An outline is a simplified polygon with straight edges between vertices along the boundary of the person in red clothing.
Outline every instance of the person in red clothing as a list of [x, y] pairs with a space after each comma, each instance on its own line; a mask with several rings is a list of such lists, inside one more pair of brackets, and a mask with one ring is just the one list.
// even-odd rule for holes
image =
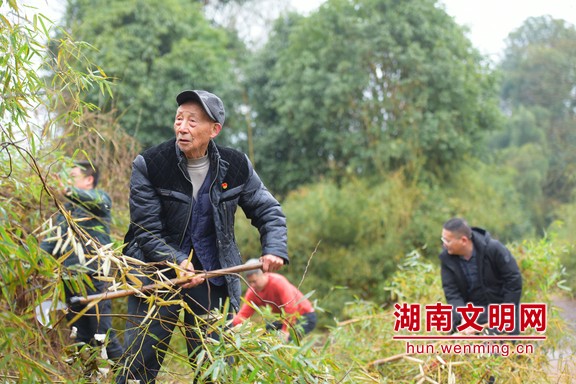
[[[267, 329], [279, 329], [286, 334], [288, 334], [288, 326], [296, 323], [296, 329], [298, 333], [308, 334], [316, 327], [317, 321], [317, 317], [311, 302], [292, 284], [283, 276], [279, 274], [270, 272], [264, 273], [261, 269], [247, 271], [245, 276], [250, 287], [246, 293], [244, 302], [239, 311], [235, 316], [232, 323], [234, 327], [252, 316], [255, 312], [254, 307], [269, 306], [273, 313], [283, 313], [287, 315], [283, 321], [267, 325]], [[257, 263], [258, 259], [251, 259], [245, 264]]]

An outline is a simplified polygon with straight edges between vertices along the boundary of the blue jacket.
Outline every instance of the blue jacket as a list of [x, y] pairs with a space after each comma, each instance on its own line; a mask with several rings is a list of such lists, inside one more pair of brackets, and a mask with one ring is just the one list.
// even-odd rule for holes
[[[130, 208], [131, 224], [125, 239], [124, 254], [148, 263], [161, 263], [168, 261], [178, 264], [188, 258], [181, 248], [193, 208], [192, 185], [187, 170], [187, 160], [177, 145], [174, 138], [147, 150], [137, 156], [133, 163], [130, 190]], [[264, 186], [245, 154], [232, 149], [218, 146], [211, 140], [208, 150], [211, 177], [209, 195], [213, 210], [213, 217], [216, 236], [217, 257], [221, 267], [226, 268], [242, 264], [242, 258], [235, 240], [234, 223], [236, 210], [239, 205], [253, 225], [259, 230], [262, 250], [262, 254], [271, 254], [281, 257], [288, 264], [286, 219], [279, 203]], [[226, 281], [232, 307], [237, 309], [240, 303], [241, 289], [239, 277], [228, 275]]]

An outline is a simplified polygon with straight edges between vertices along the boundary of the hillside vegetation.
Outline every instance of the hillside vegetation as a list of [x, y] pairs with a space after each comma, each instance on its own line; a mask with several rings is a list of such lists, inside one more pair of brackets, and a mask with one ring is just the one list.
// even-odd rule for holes
[[[557, 294], [569, 297], [575, 286], [576, 254], [572, 240], [576, 229], [576, 72], [576, 28], [566, 22], [548, 17], [531, 18], [510, 35], [502, 63], [488, 63], [466, 38], [465, 31], [432, 0], [331, 0], [311, 15], [284, 14], [275, 21], [265, 45], [256, 49], [243, 43], [232, 19], [219, 23], [208, 18], [206, 8], [257, 7], [257, 0], [193, 2], [182, 0], [126, 2], [70, 0], [60, 26], [40, 14], [30, 15], [19, 1], [3, 2], [0, 31], [0, 166], [0, 379], [6, 383], [70, 383], [111, 382], [114, 372], [99, 348], [75, 345], [58, 302], [64, 301], [64, 286], [80, 286], [86, 276], [71, 274], [61, 261], [40, 250], [38, 244], [49, 232], [55, 214], [63, 209], [60, 183], [75, 160], [90, 158], [103, 169], [101, 185], [113, 199], [112, 244], [92, 255], [102, 266], [102, 277], [123, 286], [131, 282], [122, 253], [123, 238], [129, 224], [128, 195], [131, 162], [140, 150], [171, 136], [175, 94], [183, 88], [207, 88], [222, 96], [227, 108], [226, 127], [216, 141], [246, 151], [266, 185], [281, 201], [288, 223], [290, 263], [281, 271], [313, 301], [319, 312], [319, 326], [312, 336], [287, 344], [257, 321], [230, 330], [224, 318], [210, 325], [222, 340], [205, 339], [205, 350], [189, 365], [180, 331], [174, 338], [161, 376], [162, 382], [176, 383], [197, 377], [205, 381], [244, 383], [382, 383], [401, 382], [476, 383], [486, 381], [525, 383], [570, 382], [574, 373], [571, 331], [552, 301]], [[437, 258], [443, 221], [460, 215], [508, 245], [519, 264], [524, 280], [522, 302], [547, 304], [546, 340], [534, 340], [531, 354], [487, 354], [411, 353], [405, 341], [394, 339], [394, 303], [444, 303]], [[236, 238], [245, 259], [260, 256], [259, 236], [241, 212], [237, 212]], [[114, 326], [123, 339], [126, 300], [114, 300]], [[36, 306], [51, 300], [51, 327], [44, 326], [36, 319]], [[422, 346], [459, 343], [433, 341]], [[261, 319], [273, 316], [262, 310]]]

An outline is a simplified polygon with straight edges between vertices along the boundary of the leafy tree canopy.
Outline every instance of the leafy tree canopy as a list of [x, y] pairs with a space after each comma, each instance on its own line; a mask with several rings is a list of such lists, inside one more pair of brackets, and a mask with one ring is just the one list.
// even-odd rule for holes
[[[115, 80], [114, 98], [103, 96], [95, 92], [88, 94], [86, 99], [101, 107], [103, 112], [115, 110], [121, 114], [119, 122], [127, 132], [134, 135], [147, 145], [154, 144], [172, 136], [171, 124], [176, 105], [175, 95], [183, 89], [207, 89], [219, 94], [227, 106], [233, 104], [229, 101], [236, 97], [234, 66], [236, 57], [231, 47], [240, 48], [238, 41], [225, 31], [211, 26], [203, 16], [201, 3], [182, 0], [167, 0], [160, 3], [140, 0], [121, 2], [110, 0], [74, 0], [69, 2], [64, 21], [65, 26], [75, 38], [89, 43], [97, 49], [88, 55], [93, 62], [99, 63], [102, 71]], [[227, 114], [227, 126], [234, 127], [234, 111], [230, 109]]]
[[[547, 167], [532, 167], [532, 173], [537, 169], [544, 172], [539, 186], [542, 190], [542, 199], [537, 203], [541, 208], [533, 210], [546, 216], [537, 220], [544, 227], [555, 219], [550, 213], [555, 205], [571, 201], [576, 184], [576, 156], [574, 150], [576, 143], [576, 28], [567, 22], [547, 16], [528, 18], [522, 26], [509, 35], [504, 58], [500, 66], [503, 81], [502, 86], [502, 98], [511, 118], [504, 135], [509, 137], [508, 142], [500, 142], [506, 147], [521, 147], [527, 145], [532, 149], [535, 145], [544, 150], [542, 163]], [[512, 164], [525, 164], [525, 151], [512, 150], [507, 152], [507, 157]], [[515, 159], [509, 155], [515, 153], [523, 159]], [[525, 176], [524, 170], [520, 166], [519, 170]], [[533, 192], [526, 196], [536, 196]], [[541, 157], [534, 154], [533, 159]]]
[[499, 125], [495, 83], [482, 63], [482, 59], [466, 37], [462, 28], [431, 0], [394, 1], [390, 0], [330, 0], [308, 19], [291, 15], [279, 20], [274, 33], [254, 64], [249, 77], [248, 87], [252, 87], [251, 101], [256, 113], [257, 162], [262, 173], [282, 192], [329, 175], [337, 178], [347, 174], [370, 175], [406, 167], [414, 170], [423, 169], [438, 175], [449, 174], [450, 165], [473, 149], [473, 143], [483, 132]]
[[521, 27], [509, 35], [505, 55], [500, 67], [504, 73], [504, 79], [502, 91], [503, 98], [511, 108], [519, 105], [530, 106], [538, 106], [548, 109], [555, 118], [563, 118], [567, 114], [572, 116], [576, 115], [576, 28], [563, 20], [554, 19], [549, 16], [528, 18]]

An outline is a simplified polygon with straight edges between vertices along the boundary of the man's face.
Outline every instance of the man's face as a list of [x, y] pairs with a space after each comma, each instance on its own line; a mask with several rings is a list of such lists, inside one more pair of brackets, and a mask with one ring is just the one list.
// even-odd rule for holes
[[94, 179], [93, 176], [85, 176], [80, 168], [81, 167], [73, 167], [70, 173], [72, 184], [74, 187], [85, 190], [93, 188], [93, 183]]
[[264, 288], [267, 282], [264, 273], [253, 273], [247, 277], [247, 281], [249, 285], [253, 290], [257, 292], [261, 292]]
[[203, 157], [206, 153], [208, 147], [209, 141], [218, 135], [221, 129], [221, 125], [211, 120], [200, 105], [194, 102], [187, 102], [178, 107], [176, 114], [174, 126], [177, 144], [187, 157], [192, 159]]
[[443, 229], [441, 238], [442, 242], [442, 246], [447, 250], [449, 254], [453, 255], [457, 255], [461, 256], [464, 255], [465, 245], [468, 239], [464, 236], [461, 236], [445, 229]]

